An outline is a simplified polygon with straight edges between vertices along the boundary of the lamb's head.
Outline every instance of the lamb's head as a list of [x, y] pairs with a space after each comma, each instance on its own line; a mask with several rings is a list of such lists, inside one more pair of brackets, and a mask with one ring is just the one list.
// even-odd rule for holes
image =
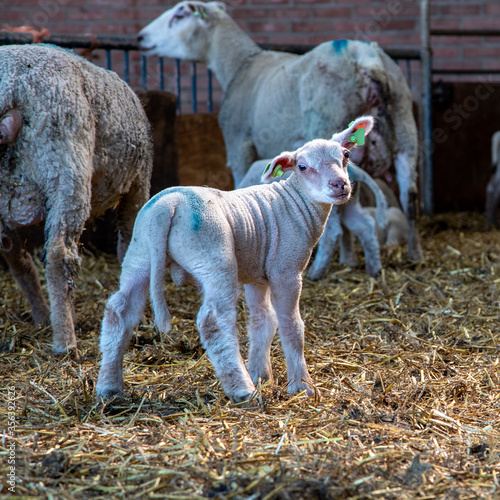
[[341, 132], [333, 135], [330, 140], [318, 139], [309, 142], [294, 152], [285, 152], [274, 158], [262, 176], [262, 182], [270, 182], [273, 176], [282, 175], [287, 171], [292, 171], [301, 185], [301, 189], [309, 198], [318, 203], [335, 204], [342, 204], [348, 201], [351, 195], [351, 186], [347, 170], [350, 154], [350, 150], [356, 147], [360, 141], [360, 134], [369, 133], [373, 127], [374, 121], [371, 116], [363, 116], [352, 122], [348, 128]]
[[139, 48], [147, 55], [155, 55], [206, 63], [210, 42], [209, 31], [213, 23], [221, 16], [225, 15], [225, 4], [219, 2], [183, 1], [168, 10], [141, 30], [138, 35]]

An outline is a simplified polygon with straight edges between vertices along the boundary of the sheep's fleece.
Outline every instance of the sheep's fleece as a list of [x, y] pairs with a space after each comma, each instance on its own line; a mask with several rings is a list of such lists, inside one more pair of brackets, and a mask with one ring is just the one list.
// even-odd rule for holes
[[[123, 257], [132, 233], [135, 216], [149, 196], [153, 151], [150, 125], [137, 96], [115, 73], [101, 69], [69, 51], [48, 45], [14, 45], [0, 47], [0, 223], [1, 251], [18, 283], [26, 294], [36, 323], [45, 324], [50, 319], [53, 329], [53, 352], [62, 353], [76, 346], [72, 310], [72, 289], [80, 261], [77, 248], [78, 240], [90, 215], [102, 215], [109, 207], [116, 207], [119, 235], [118, 254]], [[44, 298], [31, 257], [23, 248], [15, 232], [16, 227], [33, 225], [45, 222], [45, 258], [47, 287], [50, 300], [50, 311]]]

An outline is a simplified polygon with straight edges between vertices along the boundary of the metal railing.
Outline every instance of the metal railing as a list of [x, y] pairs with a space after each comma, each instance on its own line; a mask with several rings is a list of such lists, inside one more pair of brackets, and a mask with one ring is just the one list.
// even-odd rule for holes
[[[135, 36], [108, 36], [53, 34], [43, 39], [43, 43], [49, 43], [63, 48], [83, 50], [85, 56], [95, 55], [99, 51], [104, 51], [104, 57], [97, 63], [111, 70], [117, 71], [124, 80], [134, 88], [140, 88], [144, 89], [153, 88], [163, 90], [167, 89], [165, 73], [168, 68], [168, 74], [173, 77], [175, 84], [169, 86], [177, 96], [178, 109], [180, 113], [186, 80], [190, 79], [191, 107], [192, 112], [197, 113], [200, 102], [199, 81], [196, 63], [183, 63], [179, 60], [172, 60], [161, 57], [156, 58], [157, 66], [154, 70], [154, 87], [147, 84], [151, 79], [151, 58], [140, 55], [139, 63], [140, 67], [138, 72], [131, 70], [131, 53], [136, 55], [140, 54]], [[406, 76], [410, 85], [412, 80], [411, 67], [411, 61], [420, 60], [420, 49], [398, 49], [386, 48], [385, 51], [398, 62], [403, 60], [406, 64]], [[0, 31], [0, 45], [34, 43], [33, 34], [5, 31]], [[260, 44], [263, 49], [291, 52], [297, 54], [303, 54], [315, 47], [311, 45]], [[212, 72], [207, 68], [206, 83], [203, 92], [206, 96], [206, 108], [209, 112], [213, 112], [216, 106], [214, 102], [214, 86]], [[116, 69], [117, 63], [114, 56], [115, 52], [123, 52], [120, 68], [121, 72]], [[186, 78], [185, 71], [190, 68], [190, 76]]]

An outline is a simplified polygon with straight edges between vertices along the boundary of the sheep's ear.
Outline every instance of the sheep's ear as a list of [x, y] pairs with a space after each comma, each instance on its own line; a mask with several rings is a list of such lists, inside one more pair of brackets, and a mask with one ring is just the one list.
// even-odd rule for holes
[[283, 152], [269, 163], [263, 173], [261, 177], [261, 183], [268, 183], [272, 182], [272, 177], [282, 177], [286, 171], [293, 169], [295, 165], [295, 154], [291, 152]]
[[22, 116], [20, 112], [16, 109], [11, 109], [5, 114], [0, 118], [0, 144], [9, 145], [14, 144], [22, 127]]
[[374, 118], [371, 116], [362, 116], [350, 123], [348, 128], [341, 132], [333, 135], [331, 140], [339, 143], [346, 148], [351, 149], [359, 145], [362, 146], [365, 142], [365, 137], [372, 129], [374, 125]]

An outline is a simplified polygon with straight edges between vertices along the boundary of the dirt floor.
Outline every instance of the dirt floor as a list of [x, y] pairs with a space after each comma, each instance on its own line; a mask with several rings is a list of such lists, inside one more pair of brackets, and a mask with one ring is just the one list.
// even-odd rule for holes
[[[117, 287], [119, 268], [115, 257], [82, 249], [83, 267], [79, 277], [76, 310], [78, 322], [79, 355], [56, 359], [51, 354], [50, 329], [34, 329], [26, 302], [8, 274], [0, 271], [0, 380], [1, 394], [0, 409], [2, 494], [9, 494], [7, 479], [15, 477], [15, 495], [24, 498], [152, 498], [187, 499], [206, 498], [271, 500], [356, 498], [433, 499], [500, 498], [500, 326], [499, 322], [500, 230], [485, 231], [482, 214], [460, 213], [421, 219], [420, 225], [426, 262], [415, 266], [406, 261], [404, 248], [383, 250], [384, 273], [374, 280], [362, 271], [333, 264], [328, 277], [317, 284], [305, 280], [301, 308], [306, 327], [306, 356], [321, 399], [287, 395], [285, 362], [277, 337], [271, 351], [276, 384], [263, 386], [251, 408], [240, 408], [227, 400], [199, 343], [194, 320], [200, 302], [195, 287], [177, 288], [168, 282], [165, 288], [174, 326], [170, 335], [162, 336], [153, 328], [149, 311], [144, 325], [139, 327], [125, 359], [126, 398], [103, 405], [94, 403], [93, 387], [97, 378], [99, 329], [107, 296]], [[242, 303], [240, 310], [243, 352], [245, 311]], [[9, 458], [15, 458], [13, 475], [9, 464]], [[15, 421], [9, 420], [9, 409], [15, 413]]]

